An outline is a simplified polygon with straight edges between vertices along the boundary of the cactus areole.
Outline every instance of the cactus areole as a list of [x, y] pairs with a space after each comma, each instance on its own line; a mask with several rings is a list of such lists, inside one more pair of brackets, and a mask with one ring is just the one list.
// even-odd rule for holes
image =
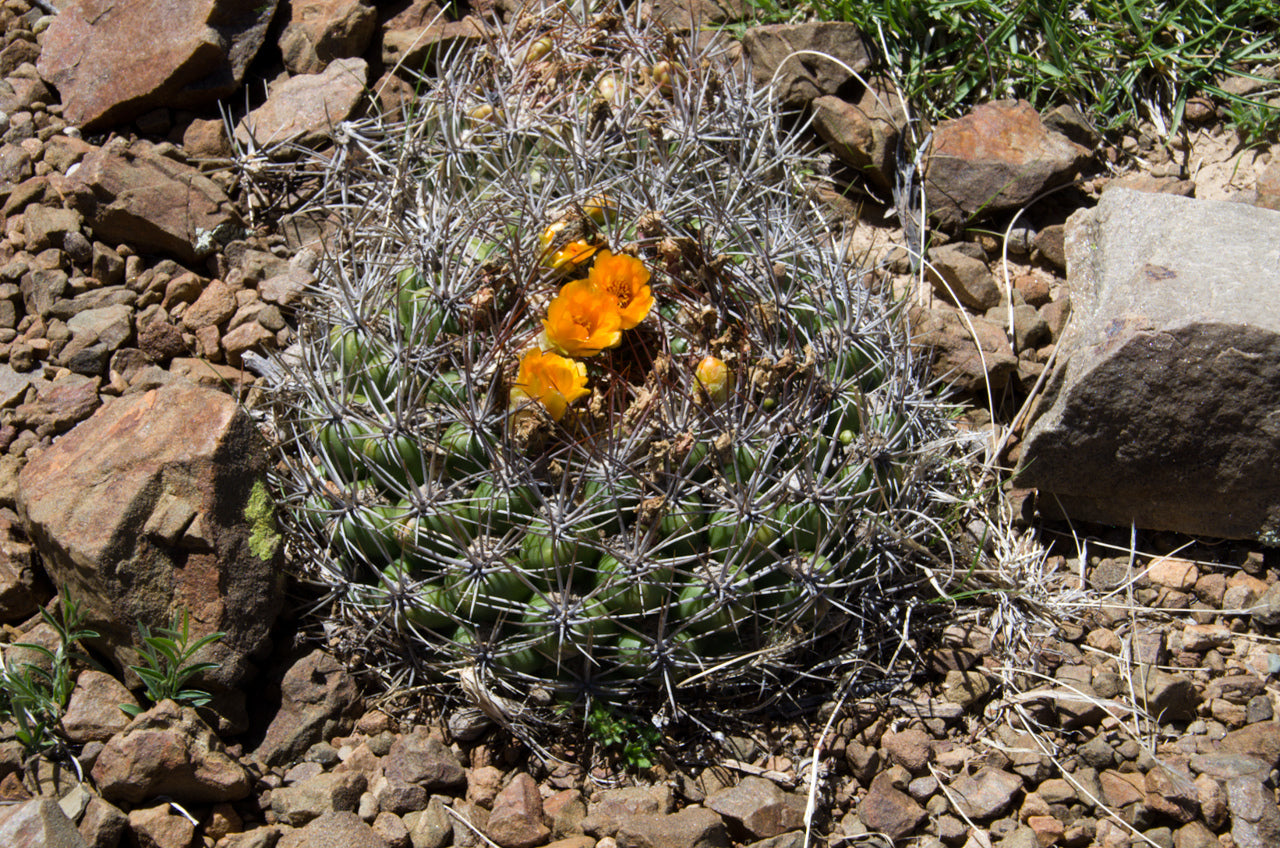
[[514, 698], [537, 686], [571, 698], [620, 699], [714, 692], [769, 694], [762, 681], [790, 682], [877, 658], [915, 579], [899, 542], [924, 533], [925, 494], [917, 471], [941, 420], [909, 357], [893, 304], [871, 291], [872, 270], [846, 255], [805, 186], [819, 179], [817, 165], [781, 133], [771, 100], [716, 52], [610, 20], [578, 21], [568, 14], [453, 57], [446, 76], [425, 80], [407, 121], [372, 119], [345, 126], [339, 152], [288, 165], [316, 176], [315, 211], [342, 221], [342, 248], [318, 268], [318, 287], [303, 315], [303, 340], [278, 391], [276, 427], [286, 439], [277, 477], [289, 543], [303, 575], [330, 588], [334, 602], [327, 624], [399, 684], [457, 669]]

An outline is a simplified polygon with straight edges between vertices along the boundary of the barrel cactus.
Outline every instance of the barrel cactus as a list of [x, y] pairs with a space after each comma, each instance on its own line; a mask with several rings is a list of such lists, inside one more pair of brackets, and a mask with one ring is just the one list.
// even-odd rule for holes
[[400, 120], [372, 118], [336, 128], [337, 149], [288, 163], [293, 187], [310, 186], [310, 207], [340, 225], [301, 320], [301, 343], [277, 392], [275, 425], [285, 445], [278, 475], [295, 561], [330, 593], [330, 631], [349, 646], [362, 646], [398, 684], [465, 667], [492, 690], [520, 695], [535, 686], [571, 698], [620, 699], [697, 690], [733, 691], [869, 658], [916, 583], [909, 552], [930, 529], [927, 492], [943, 416], [912, 363], [893, 302], [877, 292], [873, 273], [844, 251], [809, 189], [819, 177], [797, 137], [783, 132], [771, 101], [718, 47], [645, 29], [613, 16], [579, 19], [567, 13], [522, 20], [489, 42], [440, 59]]

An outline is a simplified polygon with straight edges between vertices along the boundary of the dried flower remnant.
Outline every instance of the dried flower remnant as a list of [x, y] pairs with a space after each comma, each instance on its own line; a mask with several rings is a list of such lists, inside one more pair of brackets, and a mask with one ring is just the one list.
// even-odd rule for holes
[[624, 255], [614, 256], [609, 250], [602, 250], [588, 275], [588, 282], [610, 295], [616, 300], [621, 330], [629, 330], [638, 325], [648, 314], [655, 302], [648, 284], [651, 274], [641, 261], [633, 257]]
[[547, 342], [563, 354], [573, 357], [593, 356], [603, 349], [617, 346], [621, 338], [621, 319], [616, 298], [610, 293], [600, 289], [588, 280], [575, 280], [564, 285], [549, 307], [547, 317], [543, 322]]
[[581, 363], [554, 353], [534, 350], [525, 354], [521, 361], [516, 382], [511, 394], [512, 407], [526, 398], [540, 401], [554, 420], [561, 421], [570, 404], [589, 393], [585, 366]]

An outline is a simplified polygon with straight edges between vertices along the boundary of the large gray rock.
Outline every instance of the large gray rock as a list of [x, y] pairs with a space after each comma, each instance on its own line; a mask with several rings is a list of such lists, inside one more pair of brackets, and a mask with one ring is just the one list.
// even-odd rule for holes
[[1118, 190], [1105, 193], [1095, 209], [1076, 212], [1067, 223], [1066, 246], [1074, 319], [1058, 346], [1061, 365], [1037, 407], [1016, 477], [1017, 485], [1040, 489], [1042, 508], [1058, 508], [1077, 519], [1210, 536], [1280, 542], [1280, 353], [1280, 309], [1274, 296], [1276, 270], [1280, 265], [1280, 213], [1236, 204]]
[[163, 388], [117, 399], [29, 463], [20, 475], [19, 512], [52, 580], [80, 603], [90, 625], [102, 635], [95, 645], [121, 667], [138, 664], [139, 625], [167, 626], [180, 611], [188, 611], [194, 635], [223, 630], [225, 637], [201, 650], [197, 659], [219, 664], [195, 682], [243, 698], [237, 689], [254, 671], [253, 659], [269, 648], [268, 633], [283, 600], [279, 536], [264, 476], [268, 460], [266, 445], [250, 417], [226, 394], [179, 380]]
[[61, 9], [46, 32], [38, 65], [41, 75], [59, 89], [66, 119], [87, 128], [96, 128], [132, 118], [154, 108], [168, 106], [188, 108], [233, 94], [262, 42], [279, 0], [73, 0], [56, 4]]

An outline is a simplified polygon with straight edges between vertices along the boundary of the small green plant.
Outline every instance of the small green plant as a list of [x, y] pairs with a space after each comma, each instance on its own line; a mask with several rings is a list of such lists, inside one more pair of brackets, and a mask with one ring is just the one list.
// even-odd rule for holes
[[587, 714], [585, 721], [587, 736], [607, 754], [614, 757], [628, 770], [639, 771], [653, 767], [655, 750], [661, 739], [661, 734], [655, 726], [636, 717], [620, 713], [603, 704], [595, 704]]
[[28, 662], [12, 668], [0, 657], [0, 715], [11, 720], [15, 727], [15, 737], [30, 756], [56, 751], [62, 745], [61, 722], [74, 686], [73, 661], [93, 665], [92, 660], [76, 649], [81, 640], [95, 638], [100, 634], [83, 626], [84, 618], [79, 607], [64, 591], [57, 616], [45, 609], [40, 610], [41, 617], [58, 635], [58, 646], [52, 649], [33, 643], [15, 643], [12, 647], [35, 651], [48, 661], [48, 667]]
[[[185, 684], [195, 675], [218, 667], [218, 663], [190, 661], [203, 648], [225, 637], [225, 632], [213, 632], [193, 641], [189, 623], [189, 613], [184, 609], [180, 618], [176, 612], [170, 627], [158, 627], [153, 631], [144, 623], [138, 623], [143, 643], [141, 651], [143, 664], [129, 667], [143, 680], [146, 698], [154, 704], [167, 699], [194, 707], [203, 706], [211, 700], [211, 694], [202, 690], [185, 688]], [[143, 708], [133, 705], [122, 705], [121, 709], [131, 717], [137, 716]]]

